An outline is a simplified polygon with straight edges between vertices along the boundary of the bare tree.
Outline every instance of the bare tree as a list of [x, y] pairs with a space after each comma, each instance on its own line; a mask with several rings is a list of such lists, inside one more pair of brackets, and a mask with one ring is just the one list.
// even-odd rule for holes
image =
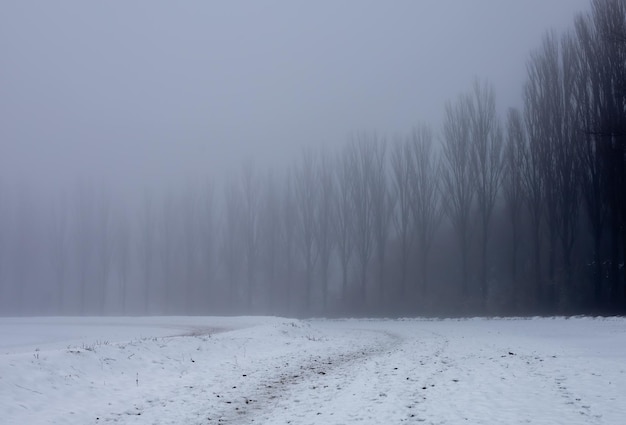
[[626, 65], [623, 59], [626, 55], [626, 4], [620, 0], [593, 0], [590, 14], [577, 17], [576, 32], [578, 46], [579, 76], [576, 93], [579, 120], [582, 124], [583, 141], [580, 154], [585, 171], [582, 175], [582, 187], [594, 245], [594, 288], [596, 302], [599, 306], [603, 297], [601, 244], [604, 225], [609, 225], [609, 265], [610, 297], [615, 305], [618, 298], [619, 288], [619, 242], [621, 238], [623, 254], [626, 258], [626, 201], [625, 189], [626, 177], [624, 152], [626, 144], [626, 120], [623, 109], [626, 99], [624, 84], [626, 80]]
[[422, 296], [426, 295], [428, 287], [428, 260], [436, 230], [439, 226], [442, 218], [442, 209], [440, 179], [441, 173], [440, 162], [432, 147], [432, 131], [428, 126], [423, 125], [413, 130], [409, 141], [410, 173], [411, 185], [410, 202], [418, 250], [418, 262], [420, 270], [419, 288], [421, 288]]
[[64, 198], [62, 198], [53, 211], [50, 236], [51, 237], [50, 250], [50, 258], [52, 261], [56, 284], [57, 300], [57, 309], [60, 314], [65, 313], [65, 291], [67, 283], [67, 271], [69, 264], [69, 236], [68, 213]]
[[15, 281], [16, 289], [13, 300], [14, 300], [12, 308], [21, 313], [27, 312], [31, 305], [28, 298], [35, 294], [34, 287], [34, 273], [36, 270], [39, 242], [37, 232], [37, 220], [35, 215], [37, 210], [32, 194], [26, 187], [22, 187], [18, 194], [15, 222], [14, 238], [11, 243], [12, 249], [12, 255], [10, 262], [14, 272], [13, 280]]
[[372, 145], [373, 166], [371, 170], [371, 176], [367, 178], [370, 194], [372, 210], [372, 220], [378, 276], [377, 275], [378, 297], [378, 301], [382, 307], [385, 302], [385, 269], [386, 253], [392, 215], [394, 208], [395, 199], [389, 190], [388, 186], [386, 148], [386, 142], [375, 138]]
[[335, 198], [335, 216], [334, 227], [342, 276], [342, 298], [344, 305], [348, 303], [348, 269], [354, 248], [354, 205], [352, 201], [353, 180], [354, 176], [353, 171], [356, 167], [352, 163], [355, 159], [348, 149], [344, 149], [341, 153], [335, 167], [335, 175], [337, 191], [337, 195]]
[[296, 234], [298, 221], [298, 212], [294, 184], [295, 177], [293, 171], [289, 170], [287, 174], [286, 181], [284, 188], [283, 200], [281, 212], [283, 217], [282, 224], [282, 229], [283, 238], [281, 246], [284, 260], [285, 276], [283, 284], [285, 292], [284, 300], [286, 304], [282, 310], [291, 313], [292, 290], [294, 283], [294, 276], [295, 258], [294, 251], [297, 244]]
[[115, 223], [114, 262], [117, 271], [118, 283], [118, 290], [121, 314], [127, 314], [127, 284], [131, 266], [131, 254], [130, 250], [131, 232], [131, 227], [126, 213], [120, 213]]
[[471, 136], [471, 115], [468, 98], [464, 96], [458, 99], [456, 103], [446, 103], [443, 128], [443, 154], [442, 171], [443, 197], [445, 210], [451, 221], [458, 240], [461, 256], [462, 277], [461, 284], [461, 292], [464, 298], [468, 295], [468, 257], [470, 237], [470, 222], [475, 193], [476, 179], [475, 169], [472, 165]]
[[[558, 295], [567, 295], [571, 291], [572, 269], [572, 254], [578, 222], [579, 185], [578, 178], [578, 134], [574, 129], [574, 88], [576, 83], [576, 49], [571, 37], [565, 37], [560, 43], [554, 33], [548, 33], [544, 39], [541, 49], [534, 53], [529, 64], [528, 82], [526, 86], [527, 104], [527, 112], [533, 125], [530, 142], [537, 145], [540, 172], [544, 183], [544, 202], [549, 234], [549, 249], [548, 268], [550, 285], [547, 300], [549, 304], [555, 304]], [[555, 259], [557, 236], [560, 241], [564, 272], [563, 279], [555, 280]], [[558, 282], [563, 284], [560, 292], [556, 292]], [[567, 302], [565, 298], [561, 298], [561, 302]]]
[[97, 270], [96, 289], [99, 313], [104, 315], [106, 304], [107, 290], [113, 255], [112, 239], [110, 221], [111, 223], [111, 207], [109, 195], [103, 188], [99, 193], [95, 213], [95, 227], [93, 231], [96, 244], [96, 252], [95, 261]]
[[520, 292], [518, 270], [518, 260], [521, 235], [521, 224], [524, 189], [523, 184], [523, 172], [526, 144], [526, 137], [524, 124], [522, 115], [518, 109], [512, 108], [508, 110], [507, 119], [507, 141], [504, 152], [504, 157], [503, 161], [504, 165], [502, 182], [505, 204], [511, 227], [511, 278], [513, 286], [513, 291], [514, 299], [518, 298]]
[[[602, 119], [594, 129], [603, 140], [607, 174], [607, 196], [610, 207], [611, 245], [611, 295], [614, 305], [626, 308], [626, 237], [626, 154], [626, 115], [623, 108], [626, 103], [626, 91], [624, 87], [626, 78], [626, 5], [623, 0], [595, 0], [592, 4], [593, 19], [603, 42], [603, 48], [597, 52], [602, 56], [595, 58], [605, 66], [601, 95], [604, 99], [601, 103]], [[619, 242], [621, 238], [622, 271], [623, 275], [621, 288], [619, 288], [618, 266], [619, 262]]]
[[11, 298], [4, 294], [10, 289], [9, 280], [7, 279], [8, 257], [9, 252], [8, 248], [9, 242], [9, 232], [12, 226], [11, 227], [10, 215], [8, 209], [8, 201], [2, 186], [0, 186], [0, 308], [7, 307], [6, 301]]
[[228, 287], [228, 298], [231, 311], [233, 311], [238, 302], [238, 287], [239, 271], [241, 266], [242, 234], [242, 219], [241, 215], [243, 201], [239, 186], [236, 180], [231, 178], [228, 182], [225, 188], [225, 205], [223, 217], [223, 224], [221, 237], [222, 243], [222, 263], [225, 268], [226, 279]]
[[488, 267], [487, 260], [487, 251], [490, 232], [490, 225], [492, 214], [499, 188], [502, 168], [502, 135], [500, 125], [496, 114], [495, 93], [493, 87], [486, 82], [481, 84], [477, 79], [474, 84], [469, 103], [469, 111], [471, 120], [472, 164], [476, 181], [476, 197], [481, 225], [481, 256], [480, 279], [482, 302], [486, 303], [489, 289], [487, 271]]
[[195, 187], [189, 187], [183, 195], [182, 206], [184, 237], [183, 251], [185, 260], [184, 297], [185, 303], [185, 310], [188, 314], [195, 310], [196, 295], [197, 289], [197, 281], [199, 244], [198, 219], [198, 208], [199, 206], [198, 193]]
[[330, 264], [332, 252], [334, 247], [333, 229], [334, 217], [334, 208], [335, 189], [330, 158], [326, 152], [321, 152], [319, 158], [316, 175], [318, 179], [318, 205], [317, 209], [315, 239], [319, 254], [320, 284], [322, 288], [323, 306], [324, 310], [327, 310], [329, 283]]
[[574, 245], [577, 237], [580, 194], [580, 164], [579, 147], [582, 135], [579, 130], [577, 122], [576, 111], [575, 87], [579, 72], [578, 70], [577, 47], [572, 35], [566, 35], [561, 42], [559, 89], [560, 104], [562, 105], [562, 113], [558, 135], [559, 141], [556, 152], [556, 167], [558, 195], [557, 199], [559, 231], [564, 272], [564, 287], [565, 303], [571, 304], [573, 277], [573, 269], [572, 258]]
[[542, 181], [542, 202], [545, 215], [548, 233], [548, 285], [546, 289], [544, 301], [548, 304], [553, 304], [555, 300], [555, 291], [556, 285], [555, 276], [557, 240], [559, 227], [558, 197], [556, 155], [556, 151], [560, 141], [559, 129], [562, 125], [563, 106], [560, 101], [559, 88], [559, 44], [555, 32], [550, 32], [544, 38], [541, 48], [532, 53], [528, 66], [528, 77], [525, 87], [525, 111], [529, 125], [529, 134], [530, 152], [535, 155], [536, 164]]
[[246, 302], [249, 312], [252, 308], [253, 300], [256, 294], [256, 285], [255, 285], [257, 266], [258, 242], [259, 195], [259, 186], [253, 163], [247, 163], [242, 169], [242, 179], [241, 183], [242, 191], [242, 228], [244, 240], [244, 252], [246, 263], [246, 277], [247, 283]]
[[266, 268], [266, 274], [269, 302], [269, 308], [271, 312], [277, 313], [278, 288], [277, 279], [278, 258], [280, 254], [280, 245], [282, 233], [281, 224], [282, 215], [279, 192], [274, 174], [270, 171], [265, 179], [266, 183], [260, 203], [261, 245], [260, 253], [263, 257], [263, 262]]
[[578, 116], [582, 123], [583, 141], [579, 145], [579, 156], [583, 165], [581, 176], [582, 188], [593, 244], [593, 279], [595, 302], [598, 308], [603, 304], [602, 265], [601, 251], [602, 247], [602, 237], [609, 210], [607, 199], [607, 176], [605, 165], [605, 157], [606, 147], [596, 130], [602, 119], [602, 96], [604, 69], [602, 55], [597, 53], [603, 51], [601, 38], [591, 16], [579, 16], [576, 21], [576, 32], [580, 52], [578, 58], [580, 66], [576, 87], [577, 107]]
[[164, 299], [165, 303], [164, 307], [166, 312], [171, 312], [174, 306], [173, 292], [172, 291], [174, 282], [177, 280], [174, 276], [174, 271], [175, 267], [174, 262], [175, 254], [178, 250], [177, 241], [177, 231], [176, 226], [179, 213], [176, 208], [174, 196], [167, 196], [164, 200], [160, 216], [159, 235], [159, 261], [163, 283]]
[[317, 210], [319, 207], [319, 191], [317, 174], [318, 170], [315, 163], [315, 158], [312, 153], [308, 151], [304, 151], [299, 166], [295, 172], [295, 195], [298, 220], [298, 238], [299, 246], [305, 267], [305, 308], [308, 312], [311, 307], [311, 303], [313, 284], [313, 272], [319, 256], [319, 252], [315, 237], [316, 233], [316, 224]]
[[144, 313], [149, 314], [153, 295], [152, 290], [154, 248], [155, 244], [155, 219], [153, 211], [153, 201], [150, 193], [145, 194], [139, 218], [140, 233], [137, 248], [141, 271], [143, 278], [143, 283]]
[[400, 251], [400, 296], [404, 298], [406, 291], [407, 270], [409, 259], [411, 254], [410, 250], [414, 241], [413, 222], [411, 208], [413, 204], [412, 199], [412, 174], [414, 171], [413, 166], [411, 145], [409, 140], [397, 139], [392, 146], [391, 156], [391, 160], [393, 175], [393, 186], [396, 202], [393, 217], [393, 222], [397, 238], [399, 239]]
[[3, 188], [0, 183], [0, 308], [3, 308], [3, 301], [9, 297], [4, 296], [4, 292], [8, 289], [8, 285], [5, 276], [6, 247], [7, 241], [7, 228], [8, 224], [7, 211], [7, 204]]
[[[215, 224], [215, 214], [214, 187], [212, 182], [208, 181], [202, 188], [200, 198], [198, 227], [201, 236], [200, 245], [200, 250], [201, 254], [200, 265], [202, 272], [201, 284], [206, 287], [203, 294], [210, 296], [214, 293], [215, 265], [215, 257], [217, 234], [217, 230]], [[204, 303], [208, 305], [208, 298]], [[205, 305], [204, 309], [208, 308]]]
[[541, 146], [542, 131], [541, 126], [541, 115], [536, 113], [534, 109], [533, 91], [526, 85], [524, 93], [524, 115], [527, 131], [527, 147], [524, 151], [522, 172], [523, 192], [524, 202], [529, 213], [532, 238], [532, 242], [534, 297], [536, 303], [540, 302], [542, 295], [542, 283], [541, 250], [542, 245], [541, 230], [543, 219], [544, 203], [543, 205], [545, 181], [541, 166], [542, 151]]
[[353, 231], [356, 257], [360, 267], [360, 303], [364, 306], [366, 302], [367, 273], [374, 247], [374, 222], [373, 203], [369, 186], [369, 181], [372, 177], [375, 166], [375, 158], [374, 154], [377, 141], [376, 137], [361, 134], [347, 146], [348, 155], [352, 156], [349, 163], [352, 167], [351, 173], [352, 178], [351, 197], [353, 206], [354, 218]]
[[93, 234], [95, 225], [94, 196], [93, 188], [82, 185], [77, 188], [75, 203], [75, 231], [76, 265], [78, 269], [79, 279], [79, 291], [80, 313], [85, 314], [87, 310], [87, 286], [90, 279], [93, 266], [93, 257], [95, 253], [94, 235]]

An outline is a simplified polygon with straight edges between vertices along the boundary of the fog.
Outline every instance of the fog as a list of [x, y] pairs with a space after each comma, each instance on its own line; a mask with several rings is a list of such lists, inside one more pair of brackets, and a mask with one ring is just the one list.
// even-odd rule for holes
[[[497, 175], [492, 204], [477, 170], [479, 148], [472, 152], [471, 190], [466, 217], [453, 203], [451, 152], [455, 138], [478, 139], [481, 133], [498, 158], [494, 169], [505, 170], [505, 152], [519, 128], [520, 145], [532, 150], [530, 118], [541, 110], [529, 107], [534, 62], [539, 63], [550, 41], [572, 33], [577, 15], [591, 12], [590, 0], [438, 1], [384, 2], [186, 2], [174, 5], [165, 1], [103, 2], [5, 2], [0, 5], [0, 314], [279, 314], [284, 315], [518, 313], [580, 310], [594, 289], [598, 307], [626, 291], [618, 259], [626, 255], [618, 229], [623, 207], [613, 207], [613, 223], [591, 250], [590, 211], [583, 211], [583, 186], [574, 188], [577, 213], [568, 214], [559, 200], [534, 223], [531, 212], [509, 222], [510, 209], [527, 210], [507, 197], [516, 178]], [[589, 276], [595, 263], [596, 289], [584, 278], [569, 286], [574, 275]], [[537, 284], [537, 306], [519, 294]], [[566, 74], [566, 57], [558, 65], [556, 80]], [[595, 81], [581, 64], [579, 81]], [[517, 242], [532, 229], [544, 236]], [[612, 270], [603, 282], [600, 262]], [[593, 102], [580, 96], [565, 105]], [[580, 58], [592, 56], [579, 41]], [[341, 223], [345, 223], [346, 244], [341, 245]], [[412, 180], [401, 184], [404, 166]], [[584, 129], [591, 134], [597, 121], [589, 121]], [[340, 220], [343, 193], [347, 215]], [[432, 211], [418, 211], [417, 205], [432, 205]], [[617, 0], [593, 0], [598, 4], [621, 3]], [[478, 117], [493, 125], [480, 127]], [[555, 45], [566, 52], [566, 40]], [[560, 216], [574, 217], [563, 225]]]
[[0, 175], [3, 188], [26, 184], [32, 188], [58, 190], [73, 186], [78, 179], [88, 179], [135, 195], [148, 187], [156, 191], [179, 187], [189, 179], [221, 176], [239, 167], [244, 157], [262, 164], [282, 165], [296, 157], [303, 146], [342, 144], [352, 132], [367, 130], [387, 135], [404, 134], [420, 122], [439, 126], [445, 101], [468, 89], [474, 77], [487, 78], [495, 85], [499, 107], [519, 105], [527, 55], [548, 28], [561, 29], [570, 24], [575, 13], [589, 7], [586, 0], [535, 1], [462, 1], [458, 1], [302, 3], [284, 2], [188, 2], [174, 6], [165, 1], [109, 2], [4, 2], [0, 8]]

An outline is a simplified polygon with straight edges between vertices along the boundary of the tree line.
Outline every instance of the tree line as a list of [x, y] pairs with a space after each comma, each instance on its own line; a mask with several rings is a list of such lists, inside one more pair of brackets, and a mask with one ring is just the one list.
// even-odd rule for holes
[[495, 92], [490, 82], [477, 79], [469, 90], [446, 104], [441, 128], [436, 132], [427, 124], [419, 125], [403, 137], [388, 138], [372, 132], [358, 132], [336, 149], [305, 149], [293, 163], [280, 170], [265, 170], [249, 161], [223, 183], [191, 184], [172, 195], [144, 195], [137, 208], [123, 207], [107, 190], [87, 185], [78, 186], [70, 196], [55, 199], [53, 208], [24, 191], [4, 198], [0, 210], [0, 307], [3, 314], [228, 314], [325, 315], [404, 315], [622, 313], [626, 310], [626, 6], [624, 0], [593, 0], [590, 12], [579, 15], [565, 35], [549, 31], [528, 59], [522, 109], [511, 108], [499, 117]]

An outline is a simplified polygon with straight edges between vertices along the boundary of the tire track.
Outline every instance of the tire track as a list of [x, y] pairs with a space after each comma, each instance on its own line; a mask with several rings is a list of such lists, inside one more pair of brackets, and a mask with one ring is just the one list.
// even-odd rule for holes
[[[383, 330], [370, 330], [385, 335], [388, 342], [380, 341], [383, 346], [365, 356], [361, 355], [352, 357], [337, 365], [330, 374], [314, 376], [307, 380], [294, 383], [289, 389], [289, 394], [280, 398], [274, 406], [261, 413], [261, 422], [276, 423], [350, 423], [354, 422], [377, 423], [383, 416], [390, 423], [415, 422], [417, 414], [417, 406], [416, 388], [420, 388], [423, 382], [438, 374], [429, 362], [438, 364], [449, 342], [440, 335], [431, 336], [430, 332], [424, 334], [399, 336]], [[415, 358], [416, 351], [423, 363], [407, 361]]]
[[288, 398], [298, 391], [298, 387], [308, 385], [309, 389], [320, 390], [341, 391], [342, 387], [335, 382], [339, 370], [350, 368], [357, 362], [363, 362], [381, 355], [398, 346], [402, 341], [402, 337], [383, 330], [361, 329], [353, 329], [346, 332], [360, 332], [375, 336], [373, 345], [367, 345], [345, 352], [332, 352], [328, 355], [318, 354], [310, 354], [302, 361], [292, 356], [283, 360], [276, 368], [278, 373], [255, 384], [234, 397], [224, 397], [223, 409], [208, 415], [207, 424], [225, 424], [252, 423], [260, 417], [271, 416], [273, 410]]

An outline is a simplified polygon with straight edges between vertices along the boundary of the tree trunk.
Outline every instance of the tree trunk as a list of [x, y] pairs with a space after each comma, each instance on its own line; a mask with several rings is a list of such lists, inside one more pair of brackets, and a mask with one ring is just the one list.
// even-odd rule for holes
[[535, 222], [534, 226], [533, 236], [534, 252], [533, 259], [534, 267], [533, 265], [534, 273], [534, 287], [535, 305], [539, 305], [541, 301], [542, 297], [541, 270], [541, 257], [540, 253], [541, 243], [539, 224]]
[[483, 231], [481, 245], [481, 297], [483, 310], [485, 310], [487, 306], [488, 289], [487, 272], [487, 250], [488, 234], [487, 223], [485, 220], [483, 223]]
[[593, 238], [594, 240], [593, 244], [594, 248], [593, 257], [594, 264], [593, 271], [593, 282], [595, 305], [595, 309], [599, 309], [603, 307], [604, 302], [603, 297], [602, 284], [603, 280], [602, 271], [601, 248], [601, 236], [598, 232], [594, 232]]
[[422, 299], [426, 297], [428, 290], [428, 252], [424, 246], [420, 251], [420, 265], [421, 283], [420, 287], [421, 289]]
[[609, 271], [610, 289], [610, 296], [609, 303], [612, 309], [616, 309], [619, 304], [619, 295], [620, 291], [619, 284], [619, 252], [620, 232], [617, 212], [613, 209], [611, 213], [611, 230], [610, 253], [610, 267]]
[[344, 307], [347, 303], [347, 296], [348, 276], [348, 272], [347, 268], [348, 266], [347, 261], [343, 260], [342, 261], [342, 296]]
[[461, 238], [462, 239], [461, 243], [462, 257], [462, 281], [461, 294], [465, 301], [466, 301], [469, 293], [468, 288], [468, 255], [467, 236], [464, 231], [464, 233]]

